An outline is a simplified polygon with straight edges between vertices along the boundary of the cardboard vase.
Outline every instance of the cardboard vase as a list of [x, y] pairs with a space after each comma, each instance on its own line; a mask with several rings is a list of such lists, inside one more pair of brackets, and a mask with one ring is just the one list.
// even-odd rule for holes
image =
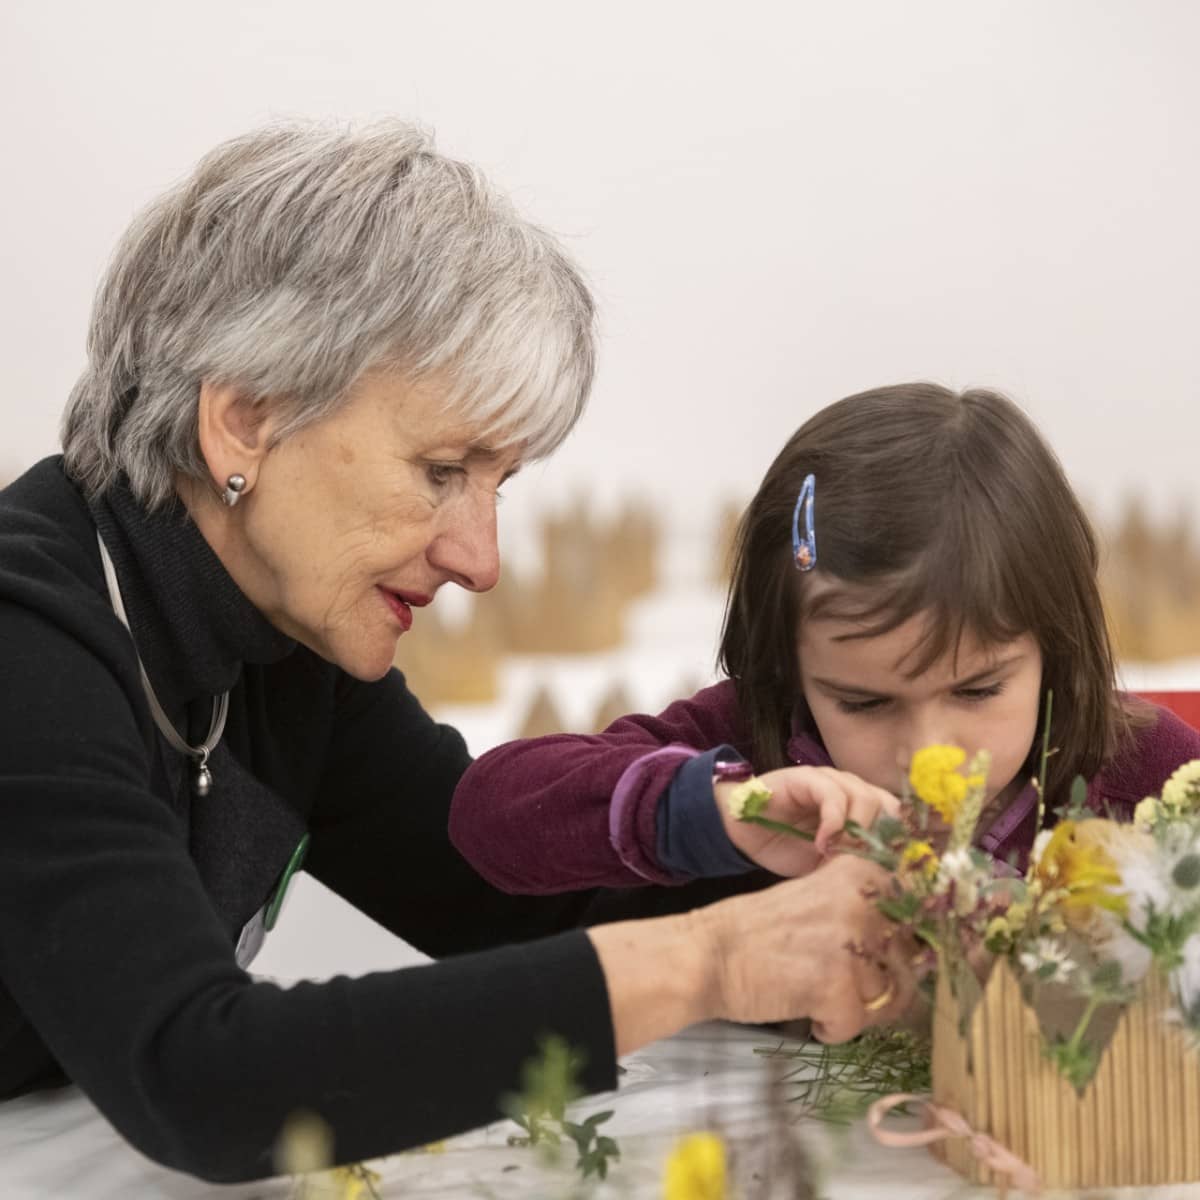
[[[1165, 979], [1154, 970], [1141, 985], [1134, 1001], [1122, 1011], [1094, 1076], [1080, 1095], [1045, 1056], [1037, 1014], [1024, 998], [1010, 964], [1001, 961], [993, 970], [963, 1028], [962, 1008], [943, 975], [939, 980], [934, 1020], [932, 1080], [934, 1102], [959, 1112], [974, 1131], [988, 1134], [1036, 1170], [1045, 1188], [1144, 1186], [1200, 1180], [1200, 1054], [1189, 1044], [1182, 1028], [1170, 1020], [1171, 1001]], [[981, 1167], [964, 1137], [936, 1144], [932, 1151], [973, 1183], [1000, 1183], [989, 1169]]]

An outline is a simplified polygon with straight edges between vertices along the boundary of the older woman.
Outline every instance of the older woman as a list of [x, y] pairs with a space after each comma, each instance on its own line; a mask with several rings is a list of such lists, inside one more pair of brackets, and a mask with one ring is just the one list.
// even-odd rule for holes
[[[470, 168], [441, 156], [417, 130], [390, 122], [354, 134], [304, 126], [265, 130], [223, 145], [137, 221], [122, 241], [96, 301], [86, 369], [66, 409], [63, 456], [39, 463], [0, 496], [0, 1098], [71, 1079], [145, 1155], [197, 1175], [228, 1181], [271, 1173], [271, 1148], [290, 1112], [314, 1110], [333, 1126], [339, 1160], [376, 1156], [492, 1120], [542, 1034], [556, 1032], [585, 1052], [588, 1089], [615, 1086], [615, 1056], [709, 1016], [762, 1021], [816, 1013], [843, 1036], [866, 1021], [860, 996], [875, 990], [841, 946], [877, 935], [866, 864], [845, 859], [804, 880], [673, 916], [745, 883], [520, 898], [490, 888], [447, 841], [448, 801], [469, 760], [461, 737], [428, 717], [391, 666], [397, 641], [447, 582], [483, 593], [497, 580], [496, 494], [522, 464], [550, 452], [578, 420], [593, 374], [593, 308], [584, 284], [550, 237], [524, 221]], [[300, 862], [319, 879], [440, 964], [282, 990], [245, 973]]]

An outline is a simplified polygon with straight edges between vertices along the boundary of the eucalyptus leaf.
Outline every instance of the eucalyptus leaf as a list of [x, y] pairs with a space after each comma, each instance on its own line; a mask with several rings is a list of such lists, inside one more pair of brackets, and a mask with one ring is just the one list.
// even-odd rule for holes
[[1070, 792], [1070, 802], [1072, 810], [1081, 811], [1087, 808], [1087, 781], [1080, 775], [1076, 775], [1072, 782]]

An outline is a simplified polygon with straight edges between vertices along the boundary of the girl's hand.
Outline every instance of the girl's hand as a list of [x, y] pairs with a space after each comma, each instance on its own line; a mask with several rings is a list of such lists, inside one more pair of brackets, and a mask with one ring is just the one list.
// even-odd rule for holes
[[725, 781], [714, 783], [714, 794], [728, 838], [743, 855], [781, 877], [805, 875], [825, 861], [836, 838], [848, 820], [869, 828], [881, 813], [898, 817], [901, 803], [894, 795], [851, 774], [828, 767], [794, 766], [772, 771], [758, 777], [773, 793], [763, 816], [814, 835], [812, 842], [735, 818], [729, 810], [729, 795], [738, 784]]

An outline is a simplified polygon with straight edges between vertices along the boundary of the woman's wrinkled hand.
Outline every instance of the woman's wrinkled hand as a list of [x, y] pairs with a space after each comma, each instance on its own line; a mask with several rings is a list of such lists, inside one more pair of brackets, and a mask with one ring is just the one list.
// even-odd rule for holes
[[723, 1018], [752, 1024], [809, 1017], [815, 1037], [828, 1042], [846, 1041], [871, 1025], [896, 1021], [910, 1008], [916, 990], [912, 964], [919, 948], [910, 934], [883, 917], [876, 904], [892, 880], [881, 867], [854, 856], [842, 854], [805, 877], [780, 883], [763, 891], [725, 900], [691, 913], [697, 935], [706, 941], [711, 959], [709, 986], [716, 990], [709, 1007]]
[[894, 795], [852, 774], [829, 767], [795, 766], [772, 771], [758, 777], [773, 793], [762, 816], [814, 835], [812, 842], [733, 817], [728, 802], [736, 783], [719, 782], [714, 785], [714, 796], [729, 840], [744, 856], [773, 873], [787, 877], [805, 875], [824, 863], [848, 820], [868, 829], [881, 814], [899, 816], [901, 803]]

